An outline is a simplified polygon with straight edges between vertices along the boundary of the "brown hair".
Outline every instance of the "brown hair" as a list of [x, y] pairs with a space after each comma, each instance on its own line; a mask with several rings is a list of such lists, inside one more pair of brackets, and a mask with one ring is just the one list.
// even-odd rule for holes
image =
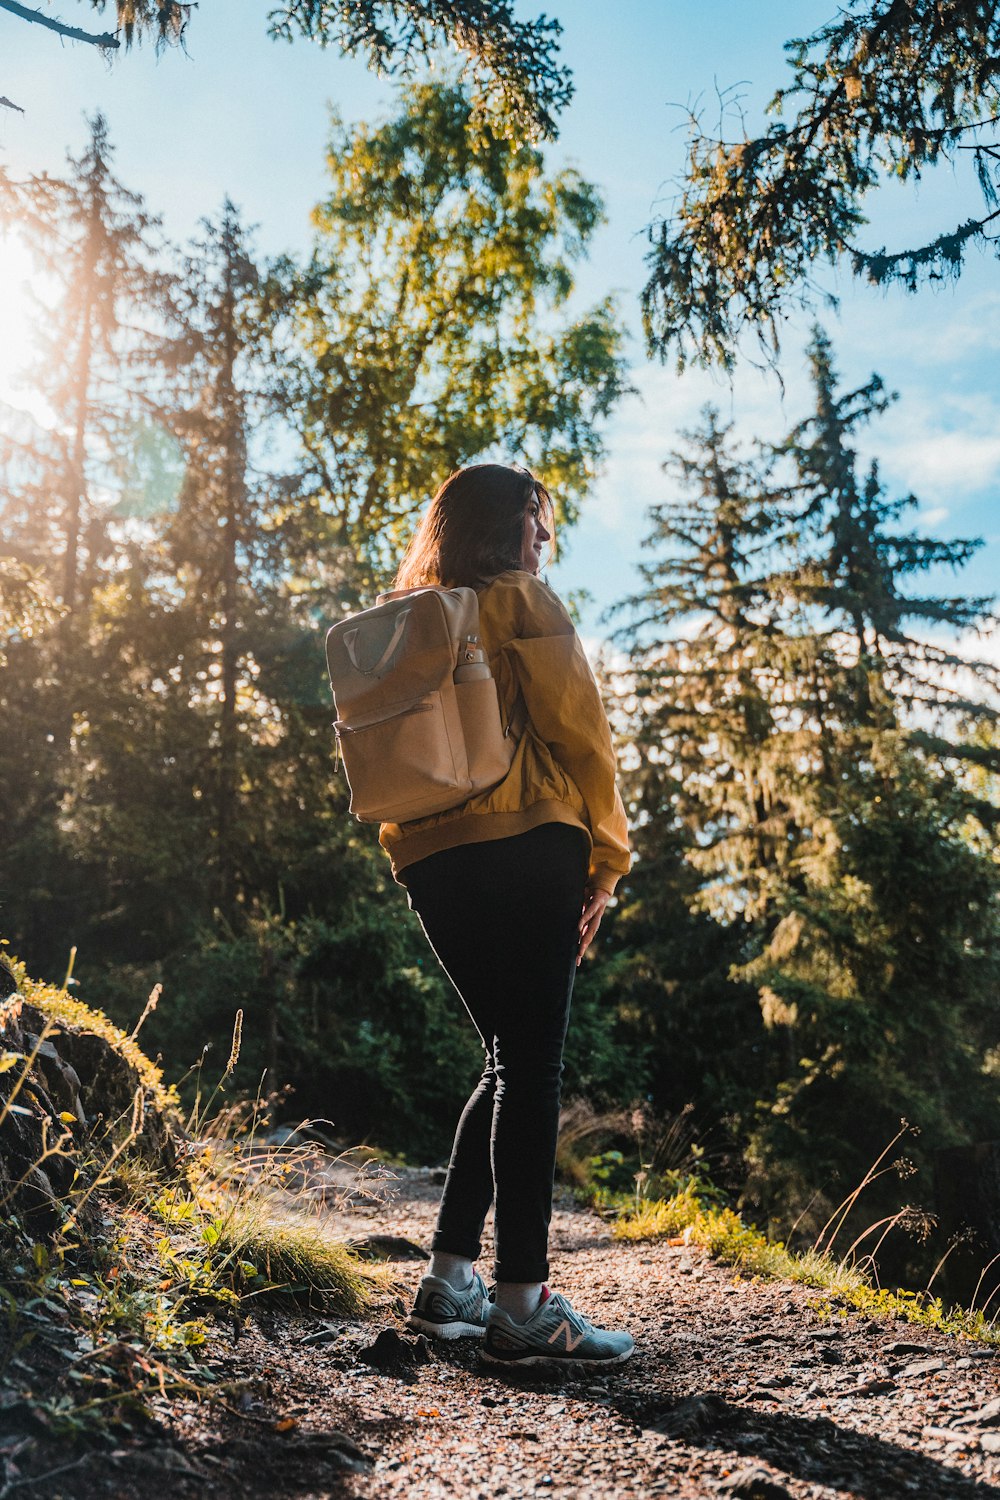
[[546, 528], [552, 530], [552, 503], [546, 488], [525, 467], [488, 463], [455, 470], [439, 488], [418, 526], [397, 573], [394, 586], [398, 589], [440, 584], [449, 587], [482, 585], [507, 570], [521, 568], [525, 513], [532, 499], [537, 499]]

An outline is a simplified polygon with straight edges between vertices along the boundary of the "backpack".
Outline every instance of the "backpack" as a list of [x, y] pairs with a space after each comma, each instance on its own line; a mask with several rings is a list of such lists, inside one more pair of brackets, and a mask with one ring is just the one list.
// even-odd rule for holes
[[478, 596], [473, 588], [424, 587], [379, 595], [376, 605], [333, 625], [326, 636], [327, 661], [337, 716], [334, 727], [351, 794], [350, 811], [361, 821], [406, 822], [458, 806], [505, 778], [516, 748], [510, 725], [502, 725], [497, 688], [480, 642]]

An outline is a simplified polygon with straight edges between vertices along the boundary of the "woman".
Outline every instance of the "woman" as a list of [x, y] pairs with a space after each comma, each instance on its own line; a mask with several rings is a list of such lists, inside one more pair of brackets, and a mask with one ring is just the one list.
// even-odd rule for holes
[[[459, 1121], [432, 1244], [431, 1265], [419, 1288], [408, 1326], [442, 1338], [485, 1334], [484, 1358], [502, 1364], [569, 1362], [587, 1367], [619, 1363], [634, 1350], [630, 1335], [595, 1328], [545, 1283], [563, 1050], [575, 971], [593, 939], [618, 878], [629, 869], [626, 818], [616, 786], [614, 749], [597, 686], [568, 613], [538, 576], [544, 545], [551, 540], [552, 510], [546, 488], [522, 467], [483, 463], [452, 474], [435, 496], [408, 549], [394, 586], [472, 586], [478, 591], [481, 639], [497, 682], [503, 720], [518, 736], [513, 762], [503, 781], [460, 807], [403, 825], [382, 824], [380, 839], [438, 957], [468, 1009], [486, 1050], [485, 1070]], [[495, 1203], [495, 1292], [492, 1302], [474, 1264], [490, 1202]]]

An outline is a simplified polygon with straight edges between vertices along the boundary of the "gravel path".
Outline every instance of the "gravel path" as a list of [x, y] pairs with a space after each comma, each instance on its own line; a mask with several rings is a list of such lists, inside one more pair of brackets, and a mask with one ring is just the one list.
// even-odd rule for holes
[[[101, 1455], [46, 1486], [53, 1499], [161, 1500], [166, 1485], [179, 1496], [357, 1497], [458, 1497], [583, 1496], [590, 1500], [667, 1495], [680, 1500], [732, 1494], [757, 1500], [994, 1496], [1000, 1477], [1000, 1355], [977, 1345], [915, 1328], [821, 1309], [817, 1293], [783, 1284], [741, 1282], [692, 1247], [615, 1243], [597, 1216], [564, 1200], [554, 1213], [551, 1282], [595, 1320], [629, 1326], [638, 1346], [632, 1361], [605, 1376], [569, 1372], [560, 1379], [480, 1367], [474, 1342], [434, 1343], [383, 1333], [400, 1357], [394, 1373], [379, 1372], [361, 1357], [381, 1330], [401, 1330], [408, 1300], [422, 1271], [420, 1260], [396, 1261], [402, 1291], [360, 1322], [259, 1315], [237, 1339], [225, 1328], [215, 1333], [209, 1354], [221, 1377], [246, 1381], [245, 1394], [231, 1406], [174, 1402], [161, 1411], [166, 1429], [153, 1443]], [[427, 1172], [400, 1172], [384, 1203], [343, 1215], [350, 1236], [386, 1235], [426, 1244], [440, 1190]]]

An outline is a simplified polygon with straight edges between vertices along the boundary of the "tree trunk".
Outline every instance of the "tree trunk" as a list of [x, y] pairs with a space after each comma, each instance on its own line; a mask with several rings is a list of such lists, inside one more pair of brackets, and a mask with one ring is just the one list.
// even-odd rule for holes
[[233, 835], [236, 819], [238, 763], [238, 729], [236, 707], [238, 684], [238, 550], [245, 495], [245, 443], [244, 418], [236, 382], [236, 365], [239, 343], [236, 325], [235, 247], [231, 224], [225, 224], [226, 263], [223, 314], [224, 358], [219, 378], [219, 392], [223, 424], [223, 515], [220, 642], [221, 646], [221, 684], [219, 782], [217, 813], [219, 860], [219, 906], [228, 919], [233, 915], [236, 891], [235, 858]]

